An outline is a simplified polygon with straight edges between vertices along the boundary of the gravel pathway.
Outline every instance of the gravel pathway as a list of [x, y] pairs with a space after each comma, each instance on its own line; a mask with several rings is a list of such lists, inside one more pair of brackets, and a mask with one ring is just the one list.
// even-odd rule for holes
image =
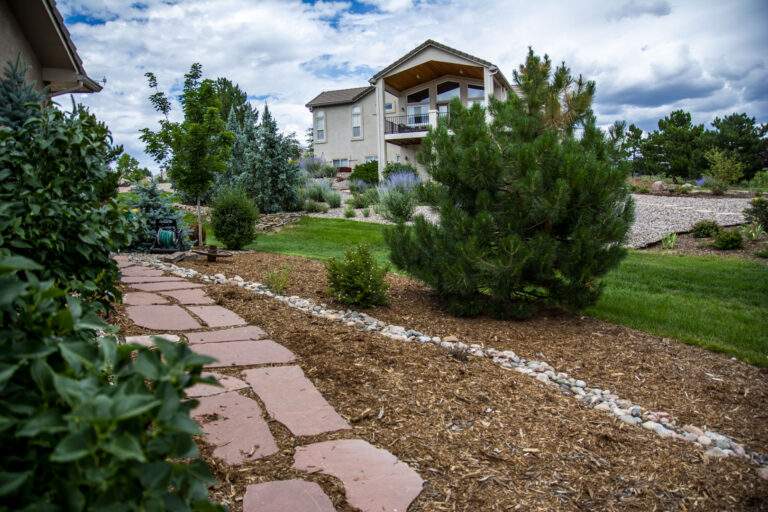
[[[631, 229], [627, 246], [635, 248], [643, 247], [660, 240], [668, 233], [688, 231], [698, 220], [711, 219], [722, 225], [732, 225], [744, 222], [742, 212], [749, 204], [750, 198], [723, 198], [672, 196], [661, 196], [633, 194], [636, 205], [636, 220]], [[369, 217], [364, 217], [361, 209], [356, 210], [356, 216], [347, 220], [385, 224], [391, 224], [371, 208]], [[345, 207], [330, 209], [327, 213], [313, 213], [308, 216], [326, 218], [344, 218]], [[415, 215], [423, 215], [429, 219], [437, 220], [437, 215], [427, 206], [416, 207]]]

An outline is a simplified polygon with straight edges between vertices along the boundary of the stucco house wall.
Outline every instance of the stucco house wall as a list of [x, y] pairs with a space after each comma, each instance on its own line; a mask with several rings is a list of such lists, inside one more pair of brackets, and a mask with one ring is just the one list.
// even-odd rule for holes
[[26, 38], [13, 14], [5, 1], [0, 1], [0, 65], [4, 69], [7, 62], [15, 62], [19, 54], [27, 67], [27, 76], [28, 80], [33, 81], [38, 87], [42, 89], [42, 68], [31, 46]]

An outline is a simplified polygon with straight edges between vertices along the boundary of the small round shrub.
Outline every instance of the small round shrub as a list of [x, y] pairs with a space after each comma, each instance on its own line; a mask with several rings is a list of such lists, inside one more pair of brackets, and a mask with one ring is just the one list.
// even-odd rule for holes
[[375, 185], [359, 179], [349, 180], [349, 189], [352, 194], [360, 194], [373, 187]]
[[303, 204], [303, 210], [309, 213], [324, 213], [328, 211], [328, 205], [322, 202], [315, 201], [311, 199], [306, 199]]
[[343, 260], [332, 259], [326, 264], [329, 293], [334, 299], [344, 304], [362, 307], [387, 304], [388, 300], [387, 296], [388, 286], [385, 280], [388, 267], [378, 265], [366, 244], [348, 249]]
[[359, 164], [355, 167], [349, 177], [349, 181], [359, 180], [371, 184], [378, 184], [379, 180], [378, 171], [378, 163], [376, 160]]
[[733, 250], [743, 248], [743, 238], [740, 232], [735, 230], [728, 231], [722, 230], [716, 235], [712, 246], [720, 250]]
[[434, 181], [425, 181], [418, 184], [414, 189], [416, 201], [420, 204], [429, 205], [436, 205], [439, 199], [439, 195], [441, 191], [441, 185]]
[[399, 223], [403, 223], [411, 220], [415, 207], [415, 199], [414, 194], [410, 191], [404, 191], [398, 188], [381, 191], [379, 195], [380, 199], [380, 206], [379, 211], [384, 218], [392, 222]]
[[339, 192], [334, 190], [330, 190], [324, 195], [324, 199], [330, 208], [338, 208], [341, 206], [342, 200], [341, 196]]
[[695, 223], [692, 229], [692, 233], [695, 238], [708, 238], [716, 236], [721, 230], [721, 227], [715, 222], [711, 220], [702, 220]]
[[344, 210], [344, 217], [347, 218], [353, 218], [356, 216], [356, 212], [354, 208], [353, 208], [349, 206]]
[[383, 177], [385, 180], [393, 174], [398, 173], [409, 173], [417, 176], [417, 169], [413, 165], [409, 163], [393, 162], [388, 162], [383, 171]]
[[255, 239], [255, 224], [258, 219], [258, 212], [253, 202], [243, 190], [238, 188], [223, 189], [216, 197], [213, 204], [211, 215], [211, 224], [217, 239], [221, 241], [227, 249], [240, 249]]
[[764, 197], [759, 196], [752, 199], [750, 206], [744, 210], [744, 215], [747, 222], [760, 224], [767, 232], [768, 230], [768, 200]]

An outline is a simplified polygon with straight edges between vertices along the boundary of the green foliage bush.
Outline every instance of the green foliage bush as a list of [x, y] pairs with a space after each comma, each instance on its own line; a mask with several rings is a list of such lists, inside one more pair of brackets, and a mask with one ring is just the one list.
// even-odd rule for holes
[[344, 210], [344, 217], [347, 218], [352, 218], [356, 216], [356, 212], [354, 208], [350, 206], [346, 206], [348, 207]]
[[724, 151], [712, 148], [705, 152], [704, 156], [709, 164], [709, 169], [706, 176], [705, 184], [711, 189], [713, 194], [718, 195], [722, 194], [733, 184], [739, 181], [743, 175], [744, 164], [735, 157], [728, 154]]
[[255, 236], [255, 224], [260, 216], [252, 200], [241, 188], [229, 188], [222, 191], [215, 197], [211, 213], [211, 226], [217, 238], [229, 249], [240, 249], [254, 240]]
[[377, 188], [369, 188], [361, 193], [353, 194], [346, 203], [354, 208], [366, 208], [376, 204], [379, 202], [379, 194]]
[[709, 220], [702, 220], [695, 223], [692, 229], [692, 233], [695, 238], [708, 238], [716, 236], [721, 230], [721, 228], [715, 221]]
[[670, 233], [666, 235], [661, 239], [661, 247], [666, 250], [674, 249], [677, 245], [678, 241], [678, 235], [675, 233]]
[[753, 198], [748, 208], [744, 210], [744, 215], [747, 222], [760, 224], [768, 232], [768, 199], [759, 195], [758, 197]]
[[327, 204], [310, 199], [306, 199], [303, 204], [303, 210], [309, 213], [323, 213], [327, 212], [329, 208]]
[[388, 287], [385, 278], [388, 268], [377, 264], [370, 251], [366, 245], [359, 245], [346, 251], [344, 260], [332, 259], [326, 263], [329, 294], [336, 300], [344, 304], [362, 307], [387, 304], [388, 300], [387, 295]]
[[391, 175], [397, 173], [409, 173], [417, 175], [417, 171], [415, 166], [409, 163], [393, 162], [388, 162], [385, 166], [383, 173], [383, 178], [386, 180]]
[[392, 222], [403, 223], [412, 219], [416, 203], [413, 191], [407, 191], [396, 188], [379, 191], [379, 213], [386, 219]]
[[755, 174], [753, 178], [749, 182], [749, 186], [753, 188], [762, 189], [768, 189], [768, 170], [763, 170], [765, 171], [760, 171]]
[[374, 161], [367, 162], [356, 165], [349, 177], [349, 181], [358, 180], [371, 184], [376, 184], [379, 182], [378, 169], [378, 162], [374, 160]]
[[721, 230], [715, 237], [713, 243], [713, 247], [722, 250], [733, 250], [743, 248], [743, 238], [740, 232], [736, 230]]
[[109, 162], [121, 149], [113, 147], [109, 130], [82, 106], [74, 106], [70, 114], [50, 105], [43, 106], [30, 100], [21, 68], [8, 68], [0, 84], [0, 235], [0, 248], [10, 248], [18, 254], [35, 260], [43, 267], [39, 274], [42, 279], [54, 279], [58, 285], [89, 298], [97, 298], [107, 305], [118, 296], [116, 266], [109, 256], [111, 251], [117, 251], [129, 245], [132, 228], [123, 209], [118, 205], [116, 187], [111, 186], [114, 173], [109, 170]]
[[49, 281], [40, 281], [33, 275], [43, 269], [31, 260], [6, 253], [0, 257], [0, 281], [4, 296], [0, 304], [0, 409], [2, 416], [0, 447], [4, 470], [0, 473], [0, 509], [9, 510], [218, 510], [207, 501], [207, 488], [212, 480], [205, 463], [199, 459], [193, 436], [201, 431], [189, 415], [197, 401], [182, 400], [184, 390], [197, 383], [213, 381], [200, 376], [204, 364], [213, 360], [193, 353], [186, 344], [156, 340], [157, 351], [138, 345], [118, 344], [112, 335], [97, 337], [97, 329], [110, 329], [100, 321], [93, 306], [72, 297]]
[[151, 180], [145, 184], [141, 183], [134, 186], [134, 198], [129, 205], [131, 212], [136, 220], [134, 235], [130, 249], [144, 251], [150, 248], [156, 236], [156, 222], [163, 220], [175, 220], [184, 235], [184, 247], [188, 246], [188, 226], [184, 219], [184, 212], [174, 207], [171, 201], [158, 187], [155, 181]]
[[320, 202], [326, 202], [326, 198], [331, 195], [333, 191], [330, 185], [324, 181], [312, 181], [305, 185], [300, 193], [302, 198]]
[[503, 317], [527, 317], [543, 306], [577, 310], [595, 303], [602, 289], [600, 279], [626, 255], [623, 244], [634, 216], [624, 168], [612, 162], [612, 150], [604, 134], [596, 127], [591, 107], [595, 84], [571, 77], [565, 64], [553, 70], [550, 60], [530, 53], [514, 79], [522, 94], [512, 95], [505, 101], [491, 100], [492, 124], [487, 123], [485, 110], [476, 106], [468, 110], [458, 101], [452, 102], [450, 119], [431, 131], [423, 141], [419, 161], [439, 187], [436, 191], [440, 222], [434, 225], [419, 215], [412, 226], [399, 224], [384, 233], [394, 265], [431, 285], [451, 312], [462, 315], [488, 314]]
[[427, 180], [419, 183], [414, 190], [416, 202], [423, 205], [436, 205], [440, 197], [441, 185], [431, 180]]
[[330, 190], [324, 195], [324, 199], [330, 208], [340, 208], [342, 201], [341, 195], [338, 191], [334, 190]]
[[283, 294], [286, 290], [289, 284], [291, 275], [291, 269], [285, 266], [277, 270], [270, 271], [265, 274], [264, 281], [268, 288], [272, 291], [278, 294]]

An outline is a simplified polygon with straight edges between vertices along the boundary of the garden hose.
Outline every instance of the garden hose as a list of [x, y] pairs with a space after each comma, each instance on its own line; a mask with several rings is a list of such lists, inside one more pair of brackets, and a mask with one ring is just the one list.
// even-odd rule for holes
[[159, 229], [158, 232], [157, 239], [160, 246], [167, 249], [174, 247], [175, 237], [175, 233], [170, 230]]

